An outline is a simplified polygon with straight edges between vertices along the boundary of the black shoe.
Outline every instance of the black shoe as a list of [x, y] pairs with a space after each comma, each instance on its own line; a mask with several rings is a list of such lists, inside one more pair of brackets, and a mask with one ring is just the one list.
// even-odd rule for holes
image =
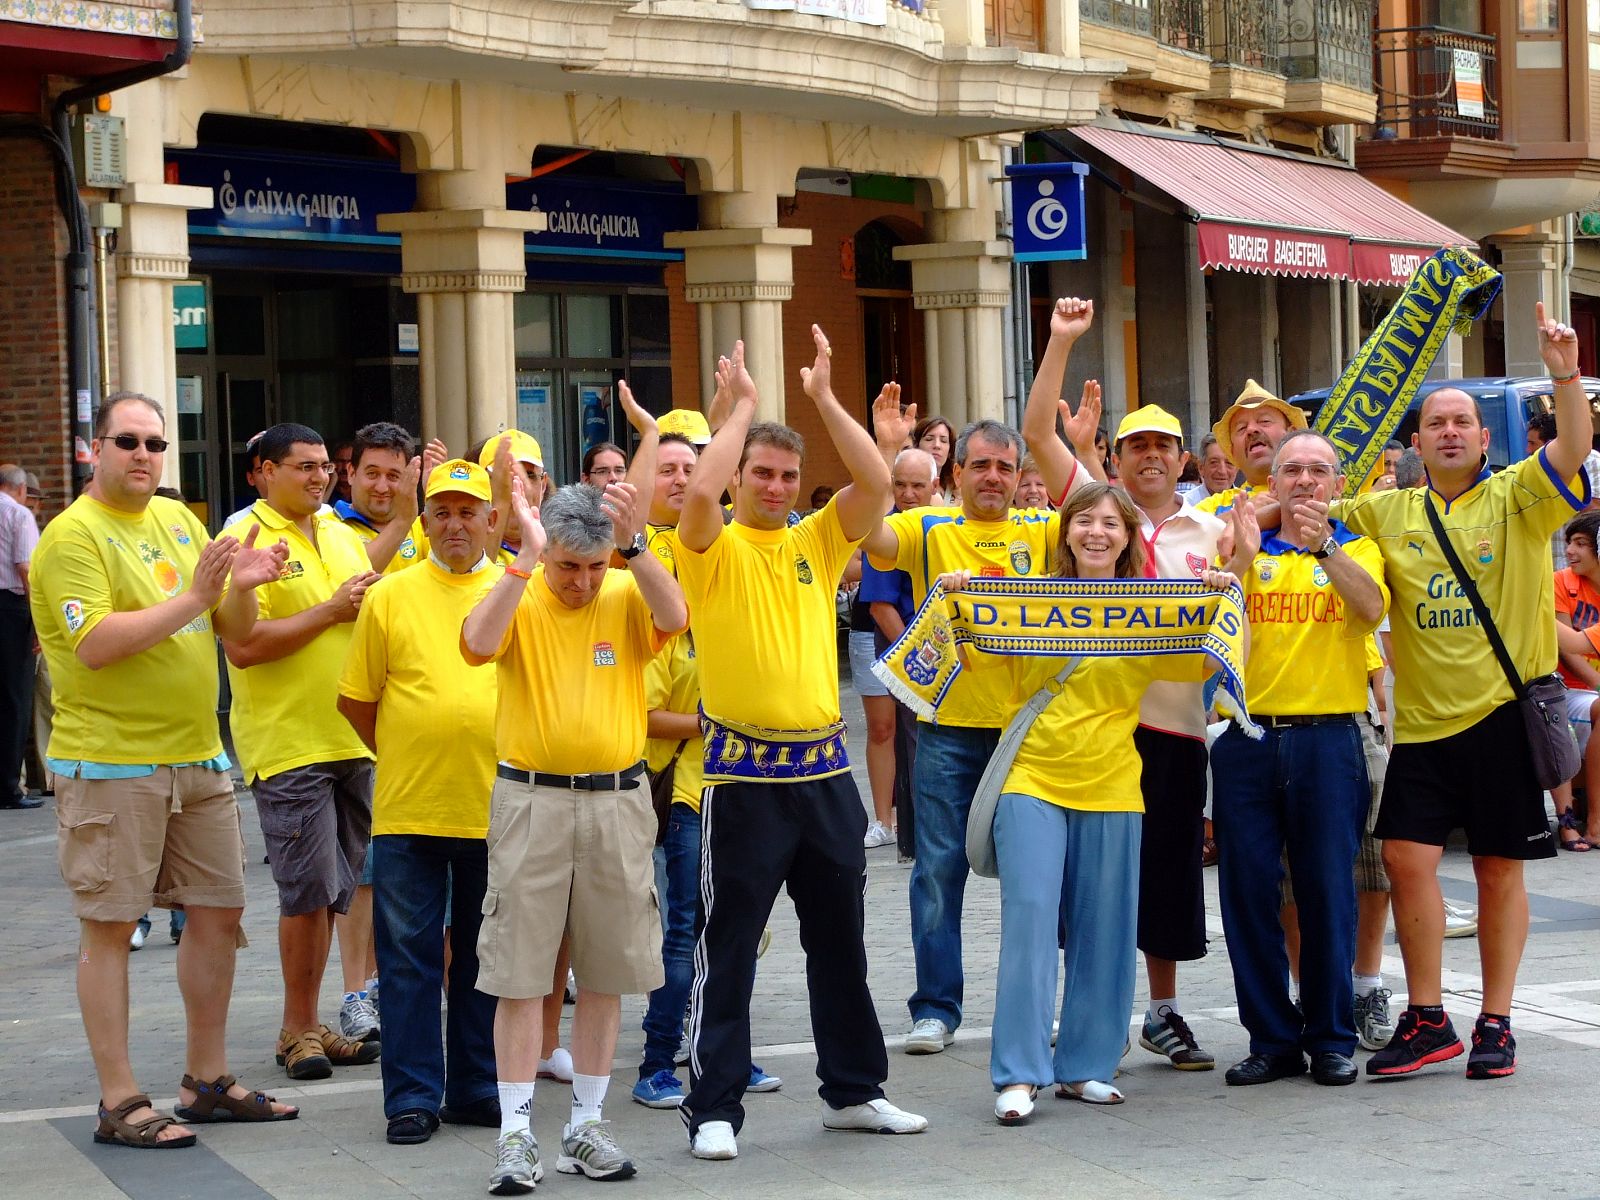
[[1514, 1073], [1516, 1064], [1516, 1044], [1508, 1021], [1480, 1015], [1475, 1024], [1472, 1039], [1472, 1048], [1466, 1070], [1467, 1079], [1480, 1080], [1505, 1077]]
[[1411, 1073], [1423, 1066], [1452, 1059], [1463, 1053], [1464, 1048], [1447, 1015], [1443, 1016], [1440, 1023], [1423, 1023], [1416, 1008], [1407, 1007], [1400, 1015], [1395, 1034], [1384, 1048], [1374, 1053], [1366, 1062], [1367, 1075], [1385, 1077]]
[[499, 1128], [501, 1123], [501, 1108], [497, 1097], [488, 1097], [465, 1106], [444, 1106], [439, 1112], [439, 1120], [444, 1123]]
[[422, 1144], [429, 1140], [440, 1124], [440, 1118], [429, 1112], [418, 1110], [401, 1114], [388, 1120], [386, 1139], [389, 1144], [404, 1145]]
[[1317, 1084], [1327, 1086], [1340, 1086], [1352, 1084], [1357, 1080], [1358, 1074], [1357, 1068], [1350, 1057], [1336, 1052], [1319, 1052], [1312, 1056], [1310, 1071], [1313, 1081]]
[[45, 802], [42, 796], [24, 794], [4, 801], [0, 801], [0, 809], [7, 810], [26, 810], [37, 809], [43, 806]]
[[1305, 1074], [1308, 1066], [1302, 1053], [1295, 1052], [1290, 1054], [1269, 1055], [1253, 1054], [1231, 1067], [1225, 1074], [1225, 1084], [1236, 1086], [1261, 1084]]

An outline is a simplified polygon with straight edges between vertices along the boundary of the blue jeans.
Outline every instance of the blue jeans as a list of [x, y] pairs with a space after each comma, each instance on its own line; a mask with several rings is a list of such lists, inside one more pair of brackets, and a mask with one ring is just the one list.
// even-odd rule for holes
[[[1127, 1039], [1136, 973], [1136, 941], [1142, 813], [1069, 810], [1020, 793], [1004, 793], [996, 808], [994, 831], [1001, 890], [1001, 936], [991, 1054], [991, 1077], [996, 1090], [1014, 1085], [1112, 1081]], [[1059, 1010], [1060, 1034], [1053, 1055], [1049, 1044], [1059, 968], [1058, 933], [1064, 919], [1065, 985]]]
[[[1219, 874], [1222, 919], [1242, 1021], [1249, 1033], [1252, 1054], [1334, 1053], [1353, 1055], [1356, 1046], [1351, 971], [1355, 953], [1356, 899], [1353, 870], [1370, 798], [1361, 736], [1354, 721], [1267, 729], [1262, 741], [1253, 741], [1231, 726], [1212, 746], [1213, 816], [1220, 855]], [[1281, 857], [1286, 853], [1293, 879], [1300, 934], [1300, 1011], [1290, 999], [1288, 962], [1280, 920]]]
[[639, 1078], [644, 1080], [659, 1070], [672, 1070], [683, 1033], [684, 1014], [694, 976], [693, 952], [699, 924], [701, 815], [684, 804], [672, 804], [665, 838], [659, 850], [664, 861], [665, 888], [663, 895], [664, 932], [662, 953], [665, 983], [651, 993], [643, 1023], [645, 1042]]
[[919, 726], [912, 786], [915, 811], [915, 860], [908, 885], [917, 986], [908, 1004], [912, 1021], [935, 1017], [952, 1030], [959, 1027], [962, 1015], [963, 985], [961, 918], [969, 865], [966, 853], [966, 829], [972, 797], [1000, 737], [999, 728], [944, 727], [925, 722]]
[[[437, 1115], [442, 1103], [456, 1108], [497, 1097], [493, 1028], [496, 999], [475, 989], [478, 970], [477, 944], [487, 877], [487, 846], [485, 840], [414, 835], [379, 835], [372, 838], [368, 856], [374, 865], [374, 927], [376, 955], [382, 983], [382, 1074], [386, 1117], [419, 1110]], [[446, 900], [451, 904], [449, 992], [442, 1042], [440, 1017]]]

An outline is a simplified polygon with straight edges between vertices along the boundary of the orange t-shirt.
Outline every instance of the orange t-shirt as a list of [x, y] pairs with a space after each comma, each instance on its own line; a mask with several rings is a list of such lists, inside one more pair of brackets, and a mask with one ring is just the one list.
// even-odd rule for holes
[[[1600, 671], [1600, 592], [1585, 578], [1577, 574], [1570, 568], [1564, 568], [1554, 574], [1554, 599], [1556, 612], [1568, 615], [1572, 628], [1585, 631], [1596, 652], [1586, 656], [1591, 664]], [[1557, 668], [1569, 688], [1588, 690], [1589, 685], [1571, 672], [1563, 662]]]

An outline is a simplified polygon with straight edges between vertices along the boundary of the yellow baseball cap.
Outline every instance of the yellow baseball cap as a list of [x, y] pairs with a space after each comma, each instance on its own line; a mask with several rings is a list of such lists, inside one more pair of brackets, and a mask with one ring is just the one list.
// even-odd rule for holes
[[430, 499], [438, 494], [448, 492], [462, 493], [486, 501], [491, 501], [492, 497], [489, 473], [484, 466], [461, 459], [452, 459], [441, 464], [431, 473], [425, 492], [425, 498]]
[[1290, 429], [1306, 429], [1308, 422], [1304, 411], [1269, 392], [1253, 379], [1247, 379], [1245, 386], [1237, 398], [1212, 427], [1212, 432], [1231, 462], [1238, 468], [1242, 465], [1233, 460], [1231, 441], [1231, 423], [1234, 416], [1241, 412], [1251, 412], [1264, 407], [1274, 409], [1284, 416]]
[[1182, 426], [1178, 418], [1156, 404], [1147, 404], [1130, 411], [1119, 423], [1113, 445], [1120, 444], [1123, 439], [1136, 433], [1157, 433], [1172, 436], [1181, 443], [1183, 438]]
[[703, 446], [709, 443], [712, 435], [705, 417], [698, 409], [674, 408], [663, 414], [657, 420], [658, 430], [661, 435], [675, 435], [683, 437], [695, 445]]
[[494, 435], [486, 441], [480, 452], [478, 464], [487, 469], [492, 469], [496, 452], [501, 439], [509, 437], [511, 440], [510, 450], [513, 460], [543, 468], [542, 451], [537, 440], [530, 435], [519, 430], [509, 430]]

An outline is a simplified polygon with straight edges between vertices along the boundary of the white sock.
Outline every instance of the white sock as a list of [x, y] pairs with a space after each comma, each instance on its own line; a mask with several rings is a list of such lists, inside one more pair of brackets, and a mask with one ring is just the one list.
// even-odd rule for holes
[[1175, 996], [1170, 998], [1151, 998], [1147, 1012], [1148, 1020], [1153, 1024], [1163, 1024], [1164, 1018], [1160, 1011], [1164, 1006], [1174, 1013], [1178, 1013]]
[[530, 1081], [525, 1083], [498, 1083], [498, 1092], [501, 1111], [501, 1135], [512, 1132], [531, 1132], [531, 1116], [535, 1083]]
[[575, 1071], [573, 1076], [572, 1093], [571, 1126], [575, 1128], [583, 1123], [602, 1120], [602, 1107], [610, 1080], [609, 1075], [593, 1076], [580, 1074]]
[[1381, 973], [1370, 976], [1352, 972], [1352, 979], [1354, 990], [1358, 995], [1369, 996], [1377, 989], [1383, 986], [1383, 979]]

